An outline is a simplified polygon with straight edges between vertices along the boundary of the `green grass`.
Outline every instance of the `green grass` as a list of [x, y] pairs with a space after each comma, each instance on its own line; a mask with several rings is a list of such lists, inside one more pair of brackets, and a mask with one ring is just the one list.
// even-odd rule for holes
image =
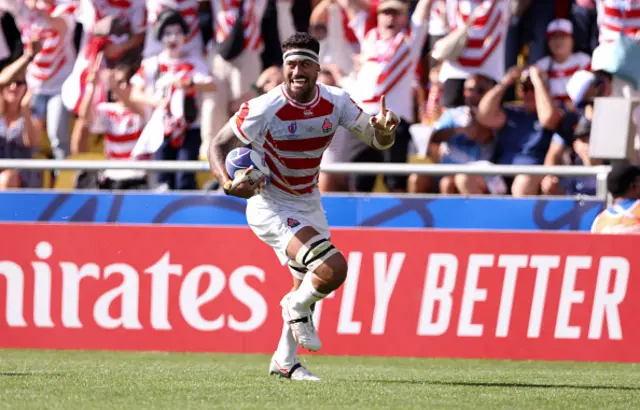
[[305, 358], [309, 367], [324, 379], [319, 383], [302, 383], [266, 376], [269, 356], [249, 355], [138, 353], [19, 350], [0, 350], [0, 409], [45, 408], [55, 409], [126, 408], [156, 408], [179, 409], [202, 408], [341, 408], [366, 409], [370, 408], [531, 409], [573, 409], [640, 408], [640, 365], [551, 362], [371, 358], [313, 356]]

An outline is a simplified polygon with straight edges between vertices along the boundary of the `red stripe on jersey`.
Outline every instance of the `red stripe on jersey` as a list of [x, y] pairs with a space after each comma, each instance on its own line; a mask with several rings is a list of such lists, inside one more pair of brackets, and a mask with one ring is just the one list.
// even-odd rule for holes
[[308, 176], [283, 176], [280, 172], [270, 155], [265, 155], [265, 160], [272, 174], [279, 178], [280, 180], [284, 181], [291, 186], [308, 184], [314, 182], [315, 179], [318, 173], [317, 172], [312, 175]]
[[498, 27], [501, 22], [501, 17], [502, 13], [500, 12], [498, 16], [494, 21], [492, 25], [487, 32], [482, 38], [471, 38], [468, 40], [466, 48], [469, 49], [476, 49], [483, 48], [487, 40], [491, 38], [491, 37], [498, 28]]
[[135, 132], [121, 135], [117, 135], [109, 133], [105, 133], [105, 138], [109, 141], [115, 143], [122, 143], [126, 142], [137, 141], [140, 136], [142, 131], [141, 130]]
[[392, 67], [390, 67], [378, 76], [377, 83], [379, 85], [381, 85], [389, 76], [389, 75], [393, 73], [394, 69], [400, 66], [409, 55], [410, 54], [410, 50], [408, 48], [394, 64]]
[[407, 72], [410, 66], [410, 64], [404, 67], [404, 68], [396, 77], [382, 92], [370, 99], [364, 100], [361, 102], [366, 103], [377, 103], [379, 102], [382, 95], [388, 94], [391, 89], [400, 81]]
[[615, 8], [608, 7], [604, 7], [604, 14], [607, 16], [619, 18], [623, 19], [627, 19], [640, 18], [640, 9], [636, 8], [636, 9], [627, 10], [623, 11], [619, 9]]
[[242, 130], [242, 125], [244, 122], [249, 112], [249, 106], [248, 102], [244, 102], [246, 103], [243, 103], [236, 117], [236, 127], [245, 138], [248, 139], [244, 132]]
[[[493, 13], [496, 5], [499, 1], [496, 0], [492, 1], [490, 9], [482, 16], [476, 18], [472, 27], [478, 27], [478, 26], [482, 27], [486, 24]], [[458, 11], [464, 23], [468, 23], [467, 22], [471, 14], [471, 13], [467, 14], [463, 13], [460, 6], [460, 4], [458, 1]]]
[[275, 179], [271, 179], [270, 184], [281, 190], [290, 194], [298, 196], [312, 193], [314, 189], [313, 185], [309, 187], [301, 189], [292, 189], [285, 186], [280, 183]]
[[55, 76], [61, 69], [65, 64], [66, 62], [66, 57], [63, 57], [60, 61], [56, 67], [52, 72], [44, 74], [40, 74], [32, 73], [31, 75], [36, 79], [42, 81], [46, 81]]
[[493, 52], [497, 47], [500, 43], [502, 36], [502, 32], [494, 41], [490, 47], [481, 57], [477, 58], [459, 58], [458, 60], [459, 64], [465, 67], [480, 67]]
[[299, 108], [289, 104], [284, 105], [276, 114], [276, 117], [282, 121], [295, 121], [314, 118], [331, 115], [334, 109], [334, 105], [322, 97], [315, 107]]
[[275, 140], [268, 132], [266, 138], [275, 148], [281, 151], [302, 152], [315, 150], [326, 147], [331, 141], [334, 135], [334, 133], [324, 136], [303, 139]]
[[132, 4], [129, 0], [108, 0], [107, 3], [112, 6], [118, 8], [126, 9], [130, 8]]
[[322, 158], [295, 158], [281, 157], [271, 145], [270, 143], [265, 143], [264, 147], [273, 157], [277, 159], [287, 168], [292, 170], [296, 170], [311, 169], [319, 167]]
[[131, 157], [131, 152], [117, 153], [118, 152], [109, 151], [106, 153], [106, 157], [109, 159], [127, 159]]

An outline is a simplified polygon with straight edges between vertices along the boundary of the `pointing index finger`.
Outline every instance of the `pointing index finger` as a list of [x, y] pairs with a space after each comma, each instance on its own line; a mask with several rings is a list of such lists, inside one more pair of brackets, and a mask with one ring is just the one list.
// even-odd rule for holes
[[382, 95], [380, 100], [381, 106], [381, 112], [383, 116], [386, 116], [387, 112], [386, 105], [385, 97], [386, 96]]

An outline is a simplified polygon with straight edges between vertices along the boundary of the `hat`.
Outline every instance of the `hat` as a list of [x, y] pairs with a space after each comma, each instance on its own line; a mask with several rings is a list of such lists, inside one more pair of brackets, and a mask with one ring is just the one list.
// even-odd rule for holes
[[573, 26], [570, 20], [564, 19], [555, 19], [548, 24], [546, 34], [547, 38], [554, 34], [558, 34], [573, 35]]
[[619, 163], [614, 163], [611, 170], [607, 176], [607, 188], [614, 198], [620, 197], [624, 196], [630, 187], [630, 186], [640, 174], [640, 167], [632, 165], [627, 162], [617, 162]]
[[581, 116], [574, 131], [574, 135], [576, 138], [585, 137], [589, 137], [591, 132], [591, 127], [592, 121], [585, 117], [586, 116]]
[[567, 94], [575, 105], [579, 105], [582, 101], [586, 93], [591, 86], [596, 80], [595, 74], [589, 71], [584, 70], [580, 70], [574, 73], [565, 87]]
[[408, 2], [401, 0], [381, 0], [377, 7], [377, 13], [387, 10], [394, 10], [407, 11], [409, 7]]

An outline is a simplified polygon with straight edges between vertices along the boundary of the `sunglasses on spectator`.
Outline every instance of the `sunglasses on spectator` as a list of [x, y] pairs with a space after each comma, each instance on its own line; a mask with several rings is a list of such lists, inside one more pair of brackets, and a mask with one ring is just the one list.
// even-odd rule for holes
[[465, 86], [464, 91], [468, 92], [472, 92], [478, 94], [482, 94], [486, 92], [487, 90], [486, 88], [478, 86], [474, 87], [466, 87]]
[[15, 80], [9, 83], [9, 85], [11, 85], [15, 84], [17, 86], [22, 86], [27, 84], [26, 80]]

